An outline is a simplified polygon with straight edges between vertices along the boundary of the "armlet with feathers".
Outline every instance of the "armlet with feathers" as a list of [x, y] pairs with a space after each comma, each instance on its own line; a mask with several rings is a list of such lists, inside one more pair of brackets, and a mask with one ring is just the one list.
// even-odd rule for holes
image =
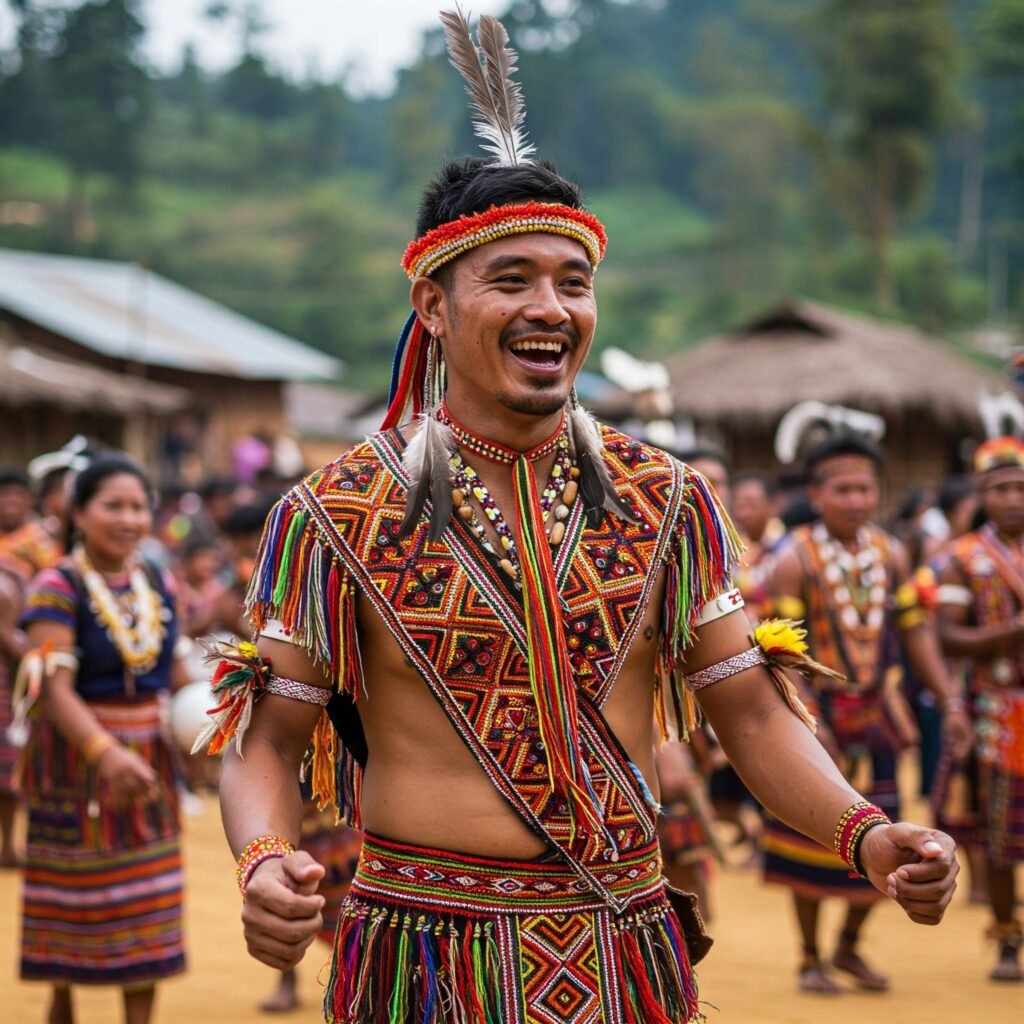
[[[268, 517], [246, 599], [246, 610], [257, 636], [271, 618], [280, 621], [286, 633], [318, 663], [327, 668], [338, 692], [357, 698], [365, 692], [355, 613], [355, 587], [337, 552], [320, 536], [311, 517], [294, 493], [280, 500]], [[211, 660], [215, 660], [214, 691], [221, 700], [211, 712], [212, 721], [193, 749], [209, 744], [209, 753], [215, 754], [234, 738], [239, 751], [257, 699], [264, 693], [271, 666], [251, 642], [237, 641], [224, 645], [207, 644]], [[313, 796], [320, 809], [333, 803], [340, 819], [358, 828], [361, 769], [346, 747], [340, 743], [326, 710], [316, 724], [308, 757]]]

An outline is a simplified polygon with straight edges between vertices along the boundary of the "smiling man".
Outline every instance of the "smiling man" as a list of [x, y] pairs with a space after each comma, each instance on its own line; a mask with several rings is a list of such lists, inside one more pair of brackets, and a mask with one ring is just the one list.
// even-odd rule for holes
[[[269, 519], [248, 600], [259, 644], [230, 652], [216, 746], [247, 721], [244, 749], [226, 756], [221, 790], [225, 829], [238, 862], [245, 932], [252, 955], [282, 970], [298, 962], [319, 926], [318, 864], [296, 851], [300, 808], [296, 777], [311, 737], [313, 789], [366, 831], [361, 860], [338, 930], [324, 1013], [333, 1022], [590, 1021], [656, 1024], [701, 1020], [692, 966], [709, 945], [690, 899], [665, 890], [657, 841], [654, 753], [661, 732], [686, 736], [701, 703], [727, 752], [762, 801], [794, 826], [829, 846], [836, 836], [847, 859], [923, 924], [940, 920], [953, 890], [956, 866], [948, 836], [889, 820], [850, 789], [796, 713], [798, 704], [752, 640], [729, 574], [738, 551], [733, 530], [704, 478], [670, 456], [596, 424], [576, 403], [572, 385], [592, 345], [597, 320], [594, 276], [607, 241], [602, 226], [582, 205], [578, 187], [529, 155], [503, 80], [499, 119], [485, 134], [500, 160], [471, 158], [448, 164], [424, 193], [415, 240], [404, 254], [414, 310], [400, 341], [385, 428], [286, 494]], [[480, 107], [489, 81], [461, 15], [447, 15], [448, 44]], [[501, 24], [482, 18], [478, 40], [492, 71], [515, 69]], [[771, 634], [798, 663], [792, 631]]]

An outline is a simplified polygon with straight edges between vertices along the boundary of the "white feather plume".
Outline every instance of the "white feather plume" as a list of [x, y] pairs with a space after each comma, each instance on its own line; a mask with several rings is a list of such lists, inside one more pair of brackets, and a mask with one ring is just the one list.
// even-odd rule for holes
[[450, 458], [455, 446], [450, 429], [438, 420], [435, 409], [416, 417], [417, 432], [406, 448], [402, 460], [403, 469], [408, 480], [406, 510], [398, 536], [408, 536], [415, 528], [423, 512], [428, 495], [431, 499], [430, 536], [431, 541], [439, 540], [450, 520], [452, 511]]
[[528, 142], [525, 130], [525, 108], [521, 88], [511, 77], [517, 69], [518, 54], [510, 46], [507, 30], [497, 19], [487, 16], [480, 17], [477, 35], [480, 45], [474, 43], [469, 22], [459, 6], [456, 10], [440, 12], [451, 64], [463, 76], [474, 113], [473, 126], [484, 150], [493, 155], [497, 164], [510, 167], [529, 162], [529, 157], [537, 150]]

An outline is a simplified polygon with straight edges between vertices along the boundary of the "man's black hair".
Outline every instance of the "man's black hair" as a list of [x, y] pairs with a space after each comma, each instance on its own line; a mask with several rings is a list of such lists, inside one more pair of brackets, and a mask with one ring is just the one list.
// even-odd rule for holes
[[553, 163], [538, 161], [510, 167], [497, 165], [481, 157], [465, 157], [446, 164], [436, 178], [428, 184], [423, 193], [419, 210], [416, 229], [418, 238], [442, 224], [457, 220], [460, 216], [484, 213], [493, 206], [534, 200], [559, 204], [578, 209], [583, 209], [580, 187], [557, 174]]
[[0, 487], [18, 487], [27, 490], [31, 489], [30, 479], [22, 470], [12, 467], [0, 469]]
[[263, 526], [271, 507], [271, 503], [266, 503], [241, 505], [233, 509], [225, 521], [223, 528], [224, 534], [230, 537], [250, 534], [262, 531]]
[[183, 561], [188, 560], [205, 551], [218, 551], [218, 546], [215, 540], [210, 537], [200, 536], [191, 538], [185, 542], [182, 548], [180, 556]]
[[213, 477], [204, 481], [199, 491], [200, 495], [204, 500], [218, 496], [232, 495], [237, 488], [237, 483], [233, 478]]
[[729, 465], [725, 455], [721, 450], [710, 446], [702, 446], [681, 451], [678, 456], [679, 460], [687, 464], [691, 464], [696, 461], [705, 460], [717, 462], [728, 470]]
[[975, 492], [975, 483], [970, 477], [963, 475], [954, 475], [944, 480], [938, 490], [936, 503], [941, 511], [948, 516], [953, 513], [957, 506]]
[[734, 491], [740, 486], [746, 483], [755, 483], [761, 486], [767, 498], [771, 498], [779, 493], [779, 484], [776, 478], [764, 473], [755, 471], [746, 471], [736, 476], [733, 480], [732, 484]]
[[871, 442], [860, 435], [849, 433], [839, 433], [826, 439], [811, 449], [806, 458], [807, 472], [812, 479], [816, 477], [822, 464], [830, 459], [845, 456], [859, 456], [869, 459], [877, 470], [881, 469], [882, 459], [879, 449]]

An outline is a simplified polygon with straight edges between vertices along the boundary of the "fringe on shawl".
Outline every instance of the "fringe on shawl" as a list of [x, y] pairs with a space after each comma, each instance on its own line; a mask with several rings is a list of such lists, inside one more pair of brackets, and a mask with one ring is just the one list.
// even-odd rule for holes
[[743, 546], [724, 508], [711, 486], [700, 473], [686, 466], [685, 493], [677, 527], [677, 537], [668, 554], [662, 626], [662, 643], [655, 683], [655, 711], [663, 739], [668, 739], [671, 722], [679, 739], [686, 740], [698, 721], [696, 703], [685, 685], [681, 668], [684, 653], [693, 641], [695, 624], [704, 605], [726, 590], [735, 564], [743, 552]]
[[[355, 615], [355, 586], [336, 553], [320, 537], [312, 517], [288, 494], [275, 505], [267, 520], [245, 602], [246, 611], [257, 635], [271, 618], [280, 621], [286, 632], [320, 664], [327, 668], [339, 693], [347, 693], [355, 700], [365, 692]], [[315, 801], [320, 809], [333, 804], [340, 820], [356, 828], [360, 827], [359, 799], [362, 769], [337, 738], [336, 732], [325, 710], [314, 732], [310, 762], [310, 780]]]
[[[450, 1020], [476, 1024], [503, 1024], [502, 977], [521, 971], [521, 964], [502, 964], [493, 920], [399, 907], [349, 898], [343, 906], [324, 1001], [324, 1019], [331, 1024], [438, 1024]], [[627, 1024], [668, 1024], [703, 1021], [695, 982], [678, 919], [663, 903], [630, 912], [614, 921], [611, 947], [603, 952], [611, 959], [606, 984], [614, 972], [621, 980], [620, 998]]]

